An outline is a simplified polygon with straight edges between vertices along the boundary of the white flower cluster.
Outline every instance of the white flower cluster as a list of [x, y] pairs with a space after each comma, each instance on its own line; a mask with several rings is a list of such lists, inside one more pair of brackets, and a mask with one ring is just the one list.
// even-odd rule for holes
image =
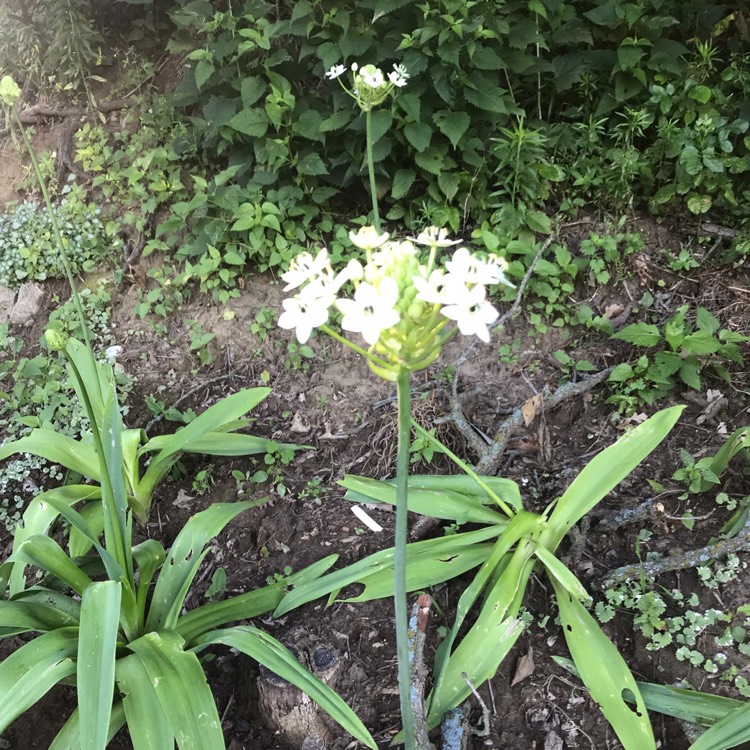
[[384, 101], [395, 88], [401, 88], [407, 84], [409, 75], [405, 66], [395, 63], [392, 70], [387, 75], [387, 80], [382, 70], [372, 65], [365, 65], [360, 68], [355, 61], [351, 66], [353, 77], [353, 87], [350, 91], [340, 78], [347, 69], [344, 65], [334, 65], [324, 75], [330, 80], [338, 79], [347, 93], [355, 99], [363, 111], [367, 112]]
[[[388, 233], [378, 234], [374, 227], [363, 227], [356, 233], [350, 233], [351, 241], [366, 253], [366, 264], [353, 260], [339, 273], [333, 271], [325, 247], [315, 257], [306, 252], [297, 257], [282, 278], [286, 283], [285, 291], [301, 289], [296, 295], [283, 301], [284, 311], [278, 321], [282, 328], [295, 330], [299, 342], [306, 342], [314, 329], [328, 324], [330, 307], [335, 306], [342, 314], [341, 327], [344, 331], [361, 334], [381, 362], [418, 369], [435, 359], [441, 346], [458, 329], [463, 335], [475, 335], [485, 342], [489, 341], [489, 328], [498, 319], [498, 312], [487, 298], [487, 286], [501, 283], [511, 285], [505, 277], [505, 260], [492, 255], [483, 260], [463, 247], [456, 249], [442, 267], [437, 267], [437, 250], [461, 243], [448, 239], [445, 231], [432, 228], [412, 240], [390, 241]], [[341, 287], [351, 280], [356, 288], [352, 298], [340, 296]], [[420, 263], [420, 245], [430, 248], [427, 263]]]

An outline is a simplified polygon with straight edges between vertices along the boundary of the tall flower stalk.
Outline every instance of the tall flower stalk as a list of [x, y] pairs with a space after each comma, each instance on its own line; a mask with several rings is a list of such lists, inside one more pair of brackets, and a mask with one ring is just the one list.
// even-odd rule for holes
[[[287, 284], [284, 291], [298, 290], [284, 301], [279, 326], [295, 330], [299, 342], [304, 343], [317, 328], [364, 357], [370, 369], [383, 379], [396, 383], [398, 399], [397, 493], [394, 574], [394, 596], [399, 688], [404, 740], [407, 750], [426, 750], [426, 730], [423, 716], [415, 716], [409, 653], [406, 551], [408, 510], [407, 485], [409, 469], [410, 424], [410, 375], [434, 363], [444, 344], [458, 332], [489, 342], [491, 325], [498, 319], [498, 312], [487, 299], [487, 286], [506, 282], [504, 261], [494, 256], [478, 257], [448, 238], [444, 230], [430, 228], [414, 239], [394, 240], [371, 225], [349, 234], [353, 244], [363, 251], [363, 262], [355, 260], [338, 272], [332, 268], [325, 247], [314, 256], [306, 252], [297, 257], [282, 278]], [[335, 329], [339, 327], [346, 334], [360, 334], [367, 347], [360, 346]], [[338, 326], [329, 320], [334, 309], [342, 315]], [[350, 283], [355, 288], [351, 298], [341, 293]], [[440, 251], [450, 254], [441, 266]]]
[[342, 65], [334, 65], [326, 74], [326, 78], [339, 80], [342, 87], [357, 103], [366, 116], [366, 154], [373, 211], [373, 223], [379, 234], [382, 230], [378, 205], [377, 188], [374, 167], [372, 129], [372, 110], [384, 102], [398, 89], [407, 84], [409, 76], [404, 65], [394, 65], [393, 70], [386, 77], [379, 68], [372, 65], [366, 65], [360, 68], [356, 62], [351, 64], [352, 78], [352, 85], [350, 89], [340, 77], [348, 69]]

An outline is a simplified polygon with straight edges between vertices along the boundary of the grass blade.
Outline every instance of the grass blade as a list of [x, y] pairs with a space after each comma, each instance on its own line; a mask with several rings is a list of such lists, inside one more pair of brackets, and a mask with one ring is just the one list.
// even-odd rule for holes
[[369, 732], [360, 720], [339, 695], [300, 664], [288, 649], [271, 636], [255, 628], [243, 626], [216, 631], [200, 638], [194, 648], [199, 650], [213, 644], [222, 644], [243, 652], [301, 690], [319, 705], [340, 725], [353, 736], [372, 750], [377, 750], [377, 746]]
[[115, 656], [121, 601], [121, 585], [113, 580], [95, 583], [86, 589], [82, 598], [80, 622], [77, 675], [78, 704], [80, 713], [81, 735], [81, 750], [102, 750], [106, 747], [114, 692]]

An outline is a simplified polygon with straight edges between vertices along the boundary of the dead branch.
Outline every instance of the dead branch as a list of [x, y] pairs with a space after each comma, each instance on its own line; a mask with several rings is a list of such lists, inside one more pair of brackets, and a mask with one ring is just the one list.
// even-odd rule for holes
[[[91, 108], [76, 106], [62, 107], [39, 103], [26, 108], [19, 113], [22, 124], [36, 124], [47, 118], [63, 118], [88, 115], [92, 112]], [[137, 102], [132, 98], [122, 98], [104, 102], [100, 102], [94, 110], [103, 113], [107, 113], [131, 107]]]
[[414, 604], [409, 622], [409, 650], [411, 669], [411, 688], [412, 704], [414, 711], [415, 735], [416, 746], [422, 750], [434, 750], [434, 746], [429, 742], [424, 698], [427, 679], [427, 669], [424, 657], [424, 651], [426, 640], [426, 629], [432, 601], [429, 595], [423, 593]]
[[[517, 407], [508, 419], [502, 422], [489, 446], [483, 446], [478, 463], [474, 467], [476, 472], [481, 475], [492, 475], [498, 468], [503, 452], [512, 433], [524, 424], [524, 419], [521, 407]], [[574, 383], [566, 383], [553, 392], [546, 388], [542, 391], [542, 409], [548, 410], [556, 407], [564, 401], [587, 393], [606, 379], [613, 368], [606, 368], [585, 380]]]
[[708, 564], [713, 560], [738, 552], [745, 552], [750, 551], [750, 523], [746, 523], [742, 530], [735, 536], [730, 539], [724, 539], [697, 549], [672, 555], [658, 560], [623, 566], [612, 571], [602, 578], [603, 587], [639, 577], [643, 575], [652, 578], [667, 572], [692, 568]]

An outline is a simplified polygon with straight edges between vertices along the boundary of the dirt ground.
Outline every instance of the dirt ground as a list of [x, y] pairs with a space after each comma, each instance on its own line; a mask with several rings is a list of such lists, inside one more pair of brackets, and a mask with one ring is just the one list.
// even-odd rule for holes
[[[368, 511], [385, 530], [380, 534], [362, 528], [336, 483], [348, 472], [385, 479], [395, 472], [395, 404], [392, 386], [377, 380], [355, 355], [317, 337], [305, 371], [290, 365], [287, 333], [274, 328], [265, 342], [249, 330], [261, 308], [280, 310], [281, 290], [271, 277], [248, 276], [242, 296], [221, 307], [199, 298], [169, 317], [167, 334], [159, 336], [133, 313], [137, 288], [126, 281], [115, 293], [115, 339], [125, 349], [119, 362], [138, 382], [128, 401], [130, 427], [151, 424], [150, 435], [178, 427], [153, 417], [143, 402], [147, 394], [197, 412], [242, 387], [269, 385], [273, 393], [255, 412], [255, 434], [308, 445], [281, 474], [287, 492], [281, 497], [271, 482], [248, 487], [248, 496], [270, 495], [271, 502], [237, 519], [219, 539], [200, 572], [187, 606], [199, 605], [218, 567], [227, 572], [226, 596], [264, 585], [268, 578], [289, 568], [295, 571], [325, 555], [338, 554], [340, 567], [392, 544], [394, 514], [382, 507]], [[615, 750], [621, 746], [582, 686], [550, 659], [567, 653], [547, 584], [532, 576], [526, 604], [532, 622], [496, 676], [469, 701], [477, 733], [470, 746], [508, 750]], [[597, 508], [575, 547], [562, 546], [563, 558], [592, 592], [613, 568], [636, 561], [635, 536], [644, 524], [654, 534], [649, 549], [664, 553], [703, 545], [724, 520], [709, 495], [693, 506], [694, 516], [710, 515], [691, 532], [677, 521], [682, 506], [673, 495], [665, 500], [665, 517], [602, 533], [597, 527], [619, 509], [636, 506], [653, 494], [647, 479], [669, 484], [683, 447], [695, 455], [712, 455], [721, 444], [720, 423], [729, 431], [748, 423], [747, 374], [739, 370], [725, 408], [698, 426], [696, 419], [706, 404], [694, 398], [674, 431], [648, 460]], [[263, 618], [253, 623], [306, 653], [321, 643], [336, 649], [342, 664], [336, 687], [385, 749], [399, 726], [394, 633], [390, 601], [328, 606], [319, 600], [277, 619]], [[592, 456], [615, 441], [626, 425], [614, 420], [602, 386], [544, 413], [512, 435], [501, 465], [501, 474], [520, 483], [527, 508], [537, 512], [560, 494]], [[522, 313], [488, 346], [476, 348], [460, 372], [459, 390], [467, 395], [466, 415], [481, 433], [492, 436], [500, 422], [533, 395], [566, 379], [551, 353], [562, 345], [558, 334], [536, 336]], [[141, 531], [168, 545], [193, 511], [213, 502], [235, 500], [239, 490], [232, 471], [253, 472], [262, 467], [255, 458], [216, 460], [187, 457], [182, 462], [185, 476], [161, 484], [148, 528]], [[299, 750], [267, 727], [258, 711], [258, 669], [248, 658], [218, 649], [206, 667], [223, 721], [227, 746], [234, 750]], [[620, 614], [604, 627], [639, 679], [670, 684], [686, 678], [697, 688], [732, 695], [726, 684], [693, 670], [667, 653], [647, 651], [628, 614]], [[721, 317], [723, 325], [748, 334], [748, 275], [726, 270], [676, 288], [669, 304], [673, 311], [687, 295]], [[74, 704], [73, 688], [60, 687], [13, 724], [0, 741], [0, 748], [46, 748]], [[446, 367], [455, 362], [464, 342], [459, 340], [446, 349], [438, 364], [415, 379], [415, 410], [426, 427], [448, 412]], [[435, 603], [428, 631], [427, 660], [431, 662], [468, 575], [430, 591]], [[567, 347], [603, 368], [619, 361], [626, 349], [601, 337], [583, 335]], [[197, 320], [217, 338], [209, 345], [214, 363], [203, 369], [189, 349], [185, 320]], [[651, 716], [661, 749], [684, 750], [691, 744], [678, 721]], [[715, 593], [726, 609], [748, 602], [750, 577], [745, 567], [737, 579]], [[715, 606], [714, 595], [701, 588], [693, 571], [662, 576], [660, 585], [698, 591], [705, 606]], [[628, 286], [602, 290], [601, 301], [632, 297], [654, 282], [646, 273]], [[472, 463], [475, 459], [456, 427], [442, 423], [439, 436]], [[501, 363], [497, 346], [517, 338], [523, 343], [514, 362]], [[750, 493], [748, 479], [732, 467], [725, 480], [733, 493]], [[438, 474], [454, 471], [442, 456], [431, 464], [417, 463], [415, 471]], [[510, 687], [520, 659], [533, 655], [533, 670], [522, 682]], [[210, 478], [202, 494], [195, 487], [196, 473], [210, 466]], [[358, 746], [341, 734], [330, 746], [339, 750]], [[645, 252], [645, 265], [659, 271], [659, 257]], [[21, 642], [12, 638], [0, 646], [3, 657]], [[127, 737], [119, 737], [113, 747], [129, 748]], [[660, 407], [683, 401], [677, 393]], [[41, 331], [43, 312], [29, 340]], [[650, 224], [652, 233], [670, 232]], [[489, 726], [480, 733], [484, 713]]]

